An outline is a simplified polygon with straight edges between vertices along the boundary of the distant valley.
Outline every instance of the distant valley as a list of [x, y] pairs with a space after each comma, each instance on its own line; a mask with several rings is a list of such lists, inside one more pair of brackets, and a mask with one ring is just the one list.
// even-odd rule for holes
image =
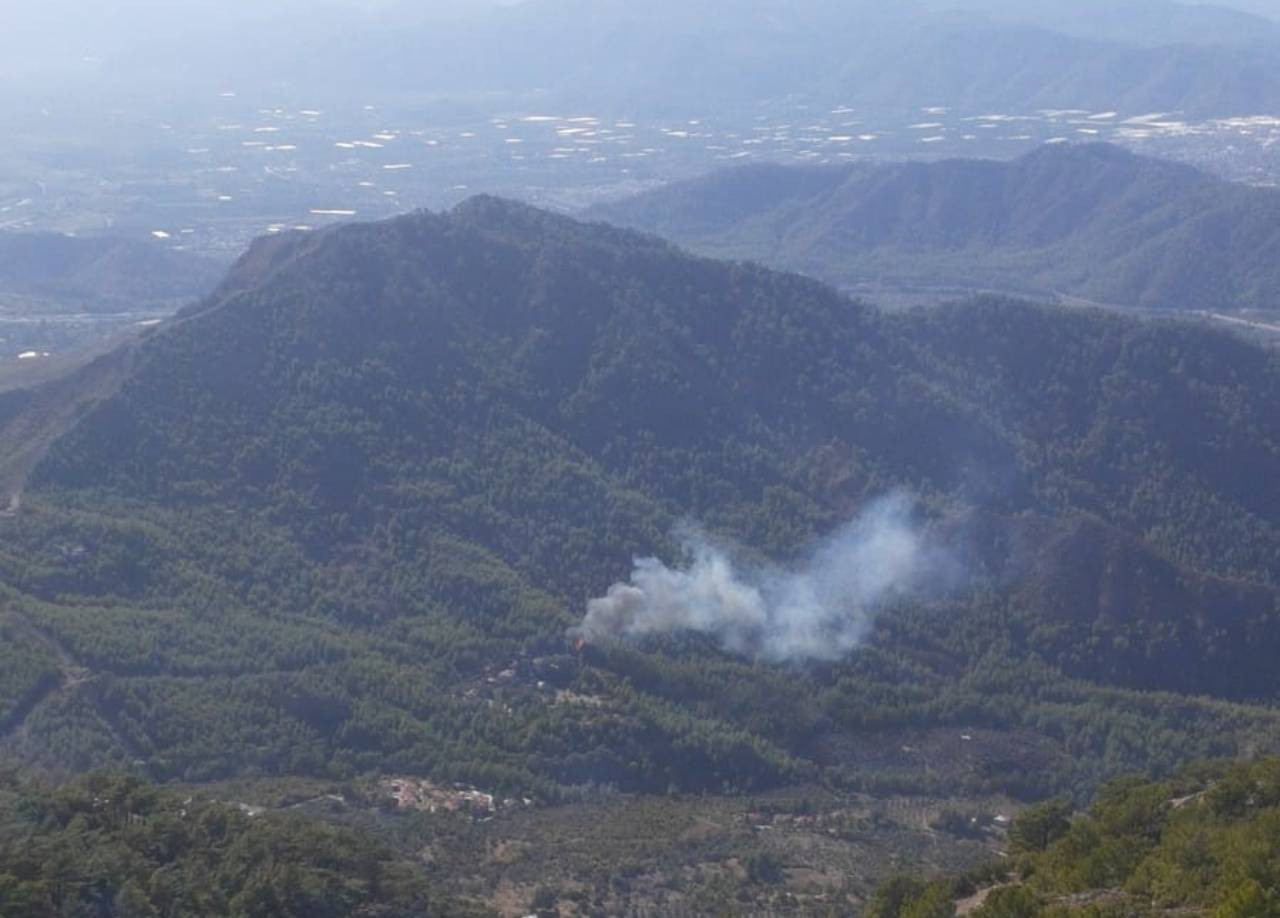
[[[414, 6], [369, 13], [342, 30], [325, 14], [302, 28], [296, 16], [263, 14], [251, 29], [222, 25], [244, 54], [205, 57], [145, 43], [134, 53], [87, 44], [70, 82], [48, 81], [49, 95], [27, 92], [6, 97], [0, 73], [0, 125], [11, 132], [0, 162], [0, 227], [30, 231], [165, 233], [200, 253], [230, 261], [257, 235], [351, 219], [380, 219], [422, 207], [447, 208], [481, 190], [570, 211], [730, 164], [773, 162], [800, 165], [957, 157], [1011, 159], [1052, 140], [1098, 140], [1189, 163], [1230, 179], [1262, 184], [1280, 182], [1280, 94], [1273, 20], [1155, 0], [1125, 14], [1104, 3], [1054, 4], [1048, 12], [986, 0], [931, 5], [762, 1], [738, 6], [733, 17], [717, 16], [715, 3], [633, 4], [535, 0], [437, 18]], [[87, 148], [65, 142], [87, 132], [95, 138]], [[192, 82], [171, 83], [179, 71]]]
[[213, 290], [225, 266], [218, 261], [173, 248], [174, 242], [155, 238], [141, 239], [126, 234], [80, 237], [51, 233], [0, 232], [0, 366], [17, 358], [37, 360], [63, 356], [139, 325], [162, 318]]

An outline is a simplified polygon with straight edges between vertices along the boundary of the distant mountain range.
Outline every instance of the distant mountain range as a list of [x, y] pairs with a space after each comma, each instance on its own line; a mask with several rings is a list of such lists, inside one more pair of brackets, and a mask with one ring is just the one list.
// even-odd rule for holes
[[[1047, 2], [1024, 5], [997, 0], [915, 3], [756, 0], [734, 4], [731, 14], [717, 0], [659, 0], [641, 5], [615, 0], [528, 0], [518, 4], [478, 3], [442, 11], [409, 4], [358, 14], [325, 9], [316, 23], [300, 23], [292, 12], [214, 28], [159, 32], [144, 48], [111, 54], [90, 69], [110, 85], [165, 76], [171, 94], [188, 85], [203, 92], [248, 80], [297, 97], [366, 102], [452, 98], [465, 105], [486, 98], [589, 114], [706, 117], [752, 111], [764, 100], [851, 106], [865, 112], [940, 106], [995, 112], [1058, 108], [1180, 113], [1190, 118], [1280, 111], [1280, 24], [1235, 10], [1154, 0], [1136, 4]], [[177, 64], [192, 73], [174, 81]]]
[[1224, 0], [1224, 5], [1232, 9], [1250, 13], [1260, 17], [1268, 18], [1274, 21], [1280, 19], [1280, 12], [1270, 0]]
[[1039, 28], [1081, 38], [1142, 46], [1189, 44], [1210, 45], [1242, 45], [1272, 43], [1280, 40], [1280, 24], [1275, 21], [1280, 10], [1267, 0], [1250, 5], [1246, 0], [1234, 3], [1191, 3], [1166, 0], [960, 0], [922, 0], [921, 5], [936, 13], [961, 11], [1005, 23]]
[[593, 209], [592, 216], [662, 235], [707, 254], [753, 259], [810, 274], [843, 286], [964, 288], [1066, 294], [1110, 304], [1167, 309], [1280, 308], [1280, 191], [1227, 183], [1187, 167], [1134, 155], [1111, 145], [1048, 145], [1013, 162], [954, 160], [931, 163], [866, 164], [815, 168], [762, 165], [726, 170]]
[[171, 310], [212, 290], [225, 267], [210, 259], [176, 250], [162, 243], [114, 236], [73, 237], [60, 234], [0, 232], [0, 303], [10, 312], [134, 312]]
[[341, 71], [356, 63], [374, 84], [520, 92], [539, 86], [552, 104], [563, 102], [616, 112], [666, 110], [710, 115], [723, 107], [750, 108], [763, 99], [792, 98], [865, 110], [906, 109], [936, 106], [995, 112], [1056, 108], [1184, 113], [1195, 117], [1274, 111], [1280, 105], [1280, 25], [1233, 11], [1152, 2], [1123, 16], [1101, 3], [1085, 12], [1026, 12], [1019, 16], [988, 15], [966, 8], [931, 12], [912, 4], [846, 3], [813, 0], [800, 4], [763, 0], [736, 5], [730, 17], [713, 2], [634, 4], [577, 0], [534, 0], [454, 25], [352, 35], [324, 56]]

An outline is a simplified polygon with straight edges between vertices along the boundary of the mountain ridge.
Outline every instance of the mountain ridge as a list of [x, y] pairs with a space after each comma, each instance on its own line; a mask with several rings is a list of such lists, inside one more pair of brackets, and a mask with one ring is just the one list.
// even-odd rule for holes
[[[590, 210], [588, 215], [663, 234], [708, 254], [750, 257], [848, 286], [873, 283], [1023, 290], [1044, 295], [1063, 293], [1116, 305], [1200, 310], [1273, 309], [1280, 303], [1280, 281], [1268, 268], [1280, 244], [1274, 228], [1280, 218], [1280, 195], [1272, 190], [1230, 184], [1178, 164], [1145, 158], [1106, 144], [1049, 145], [1011, 162], [970, 160], [836, 167], [750, 166], [684, 182]], [[745, 185], [752, 208], [745, 212], [724, 208]]]

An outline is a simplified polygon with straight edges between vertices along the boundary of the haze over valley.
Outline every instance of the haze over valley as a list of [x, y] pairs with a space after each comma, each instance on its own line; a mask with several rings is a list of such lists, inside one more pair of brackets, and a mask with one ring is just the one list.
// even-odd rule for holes
[[[285, 5], [223, 10], [139, 10], [157, 23], [149, 37], [68, 23], [60, 45], [80, 63], [42, 79], [43, 93], [12, 76], [0, 86], [10, 111], [0, 197], [0, 228], [82, 231], [119, 227], [133, 234], [168, 232], [183, 245], [230, 258], [257, 234], [349, 217], [376, 218], [420, 207], [450, 206], [478, 189], [571, 208], [738, 161], [819, 163], [951, 156], [1013, 158], [1042, 143], [1097, 140], [1193, 163], [1230, 178], [1261, 184], [1275, 182], [1280, 81], [1266, 82], [1276, 24], [1222, 11], [1170, 18], [1171, 3], [1150, 3], [1103, 39], [1075, 35], [1054, 8], [1009, 17], [998, 5], [973, 15], [866, 4], [751, 4], [724, 19], [685, 4], [634, 10], [621, 4], [546, 0], [496, 7], [478, 2], [410, 14], [405, 8], [322, 9], [304, 21]], [[1241, 58], [1258, 63], [1246, 76], [1224, 78], [1212, 61], [1230, 59], [1242, 74]], [[1143, 23], [1164, 22], [1164, 42], [1153, 46]], [[13, 37], [55, 31], [40, 17]], [[845, 43], [832, 47], [818, 30], [840, 28]], [[1018, 57], [991, 49], [1022, 47]]]

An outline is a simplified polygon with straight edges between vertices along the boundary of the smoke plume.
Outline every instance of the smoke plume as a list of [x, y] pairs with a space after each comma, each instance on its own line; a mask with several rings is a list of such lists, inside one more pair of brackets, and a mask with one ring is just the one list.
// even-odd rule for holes
[[629, 582], [613, 584], [605, 596], [589, 601], [584, 621], [573, 633], [587, 641], [616, 640], [680, 632], [694, 632], [714, 636], [728, 651], [775, 661], [841, 658], [864, 640], [886, 603], [916, 595], [950, 577], [952, 565], [946, 553], [932, 545], [912, 518], [913, 501], [904, 494], [894, 494], [871, 503], [863, 513], [815, 546], [807, 561], [791, 569], [768, 566], [745, 567], [735, 564], [728, 551], [699, 531], [687, 528], [678, 534], [687, 560], [684, 566], [672, 569], [656, 558], [637, 559]]

